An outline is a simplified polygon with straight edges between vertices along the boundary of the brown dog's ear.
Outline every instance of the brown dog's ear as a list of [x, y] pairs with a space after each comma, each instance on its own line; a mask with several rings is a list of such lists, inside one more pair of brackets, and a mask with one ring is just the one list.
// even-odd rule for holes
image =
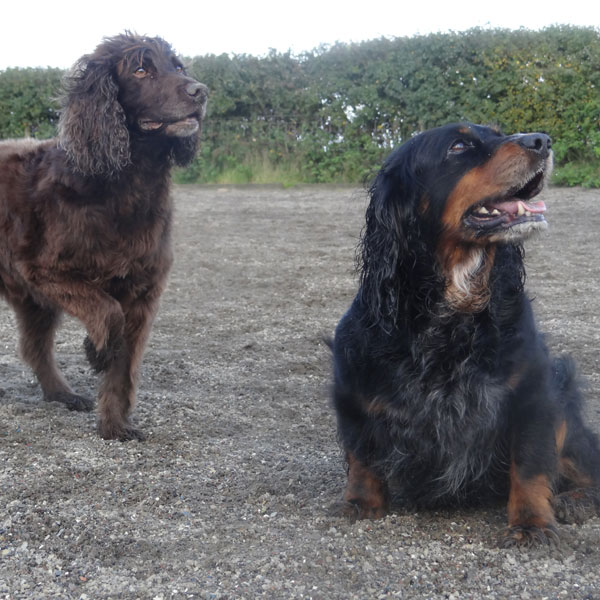
[[73, 168], [78, 172], [87, 176], [95, 176], [114, 177], [130, 162], [129, 137], [124, 111], [117, 99], [118, 87], [111, 72], [111, 66], [109, 61], [83, 57], [75, 65], [71, 72], [63, 81], [63, 94], [60, 99], [61, 111], [58, 127], [59, 146], [64, 149]]

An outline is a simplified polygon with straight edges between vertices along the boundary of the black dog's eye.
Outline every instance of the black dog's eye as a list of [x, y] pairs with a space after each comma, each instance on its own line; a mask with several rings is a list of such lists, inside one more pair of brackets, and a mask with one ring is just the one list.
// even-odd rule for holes
[[138, 78], [143, 78], [147, 76], [148, 72], [146, 68], [139, 66], [134, 72], [134, 76]]
[[469, 149], [473, 146], [471, 143], [464, 140], [458, 140], [453, 143], [449, 149], [449, 154], [458, 154], [463, 152]]
[[183, 66], [179, 65], [176, 65], [175, 68], [176, 72], [179, 73], [183, 73], [184, 71], [184, 70]]

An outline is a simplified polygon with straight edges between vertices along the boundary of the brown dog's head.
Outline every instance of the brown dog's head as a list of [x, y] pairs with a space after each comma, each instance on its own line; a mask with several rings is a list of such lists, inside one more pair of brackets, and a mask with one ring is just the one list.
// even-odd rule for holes
[[181, 165], [189, 163], [195, 154], [208, 94], [207, 87], [186, 75], [183, 65], [166, 42], [160, 38], [148, 38], [127, 33], [104, 40], [92, 54], [84, 56], [76, 63], [70, 75], [65, 78], [59, 129], [59, 143], [66, 152], [74, 169], [85, 175], [113, 177], [132, 161], [132, 145], [137, 141], [156, 141], [174, 162]]

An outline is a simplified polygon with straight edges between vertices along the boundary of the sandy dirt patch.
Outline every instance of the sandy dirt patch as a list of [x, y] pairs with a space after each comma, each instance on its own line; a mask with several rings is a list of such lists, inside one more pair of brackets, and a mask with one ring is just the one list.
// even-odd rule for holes
[[[495, 537], [506, 521], [503, 506], [464, 511], [396, 513], [378, 522], [351, 522], [330, 514], [329, 508], [340, 498], [346, 477], [335, 434], [335, 419], [329, 404], [330, 361], [322, 336], [330, 334], [356, 292], [352, 258], [367, 204], [363, 191], [347, 188], [315, 186], [293, 188], [176, 186], [175, 264], [145, 356], [134, 419], [149, 436], [144, 443], [105, 442], [96, 435], [94, 414], [69, 413], [62, 405], [43, 403], [33, 375], [17, 358], [14, 316], [0, 302], [0, 598], [393, 598], [600, 598], [600, 519], [561, 528], [563, 541], [560, 549], [500, 550]], [[552, 189], [546, 194], [550, 230], [527, 247], [528, 285], [540, 323], [555, 352], [571, 351], [589, 385], [589, 418], [600, 431], [600, 405], [598, 255], [600, 223], [600, 191]], [[74, 390], [94, 396], [97, 382], [81, 352], [85, 332], [77, 322], [66, 318], [57, 343], [60, 362]]]

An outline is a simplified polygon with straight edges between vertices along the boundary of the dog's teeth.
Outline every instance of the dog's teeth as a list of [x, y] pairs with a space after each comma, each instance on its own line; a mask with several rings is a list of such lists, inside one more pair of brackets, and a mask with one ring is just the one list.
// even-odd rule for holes
[[502, 214], [501, 213], [498, 209], [493, 209], [492, 213], [491, 214], [495, 216], [498, 215]]
[[525, 211], [525, 216], [529, 217], [531, 216], [531, 212], [529, 211]]
[[488, 208], [487, 210], [485, 206], [481, 206], [477, 211], [478, 214], [488, 215], [489, 213]]
[[525, 213], [526, 212], [524, 207], [522, 203], [519, 202], [518, 207], [518, 211], [517, 215], [519, 216], [523, 216]]

